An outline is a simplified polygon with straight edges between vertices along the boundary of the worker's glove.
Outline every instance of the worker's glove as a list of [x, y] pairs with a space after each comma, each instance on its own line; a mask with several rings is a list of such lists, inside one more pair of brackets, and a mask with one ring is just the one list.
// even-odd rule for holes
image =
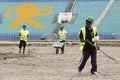
[[100, 50], [100, 47], [98, 46], [95, 47], [97, 48], [95, 49]]

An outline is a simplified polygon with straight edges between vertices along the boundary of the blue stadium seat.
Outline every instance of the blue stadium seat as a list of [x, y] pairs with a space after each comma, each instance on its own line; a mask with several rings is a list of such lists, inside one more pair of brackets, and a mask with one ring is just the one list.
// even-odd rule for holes
[[[91, 0], [93, 1], [87, 0], [81, 0], [77, 2], [76, 3], [74, 7], [73, 12], [75, 14], [77, 14], [76, 17], [75, 21], [72, 23], [67, 24], [65, 27], [65, 28], [69, 33], [70, 36], [74, 36], [71, 34], [76, 34], [77, 38], [78, 39], [79, 39], [78, 35], [80, 31], [80, 28], [84, 26], [85, 26], [85, 19], [90, 16], [92, 16], [94, 19], [95, 22], [99, 16], [102, 12], [108, 3], [108, 0], [105, 1], [101, 0], [103, 1], [98, 0], [100, 1], [95, 1]], [[70, 37], [70, 39], [73, 39], [73, 37]]]
[[[119, 23], [120, 19], [120, 8], [119, 10], [120, 6], [120, 0], [116, 0], [113, 5], [110, 9], [108, 13], [105, 17], [102, 22], [99, 26], [98, 29], [99, 29], [99, 33], [102, 34], [108, 34], [112, 36], [113, 34], [117, 35], [120, 34], [120, 28], [119, 30], [120, 21]], [[120, 37], [115, 37], [118, 38]]]

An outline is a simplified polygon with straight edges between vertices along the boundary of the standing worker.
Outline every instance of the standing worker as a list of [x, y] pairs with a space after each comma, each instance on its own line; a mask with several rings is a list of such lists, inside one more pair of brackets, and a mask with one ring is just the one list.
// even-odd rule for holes
[[[60, 43], [64, 43], [64, 44], [61, 49], [61, 51], [62, 53], [60, 54], [64, 54], [64, 49], [65, 41], [67, 38], [67, 32], [68, 31], [64, 30], [64, 28], [62, 24], [58, 33], [60, 41]], [[56, 54], [58, 54], [59, 50], [60, 49], [56, 49]]]
[[26, 25], [23, 25], [23, 29], [21, 29], [19, 33], [20, 39], [19, 49], [19, 53], [21, 53], [21, 49], [23, 46], [23, 55], [25, 52], [26, 43], [27, 41], [29, 36], [29, 32], [30, 31], [26, 30]]
[[97, 30], [95, 26], [94, 28], [92, 25], [93, 21], [93, 19], [94, 18], [90, 17], [86, 19], [86, 23], [85, 27], [81, 28], [80, 35], [79, 34], [80, 42], [80, 49], [82, 52], [82, 56], [83, 54], [81, 61], [80, 59], [80, 64], [78, 68], [79, 73], [81, 73], [81, 72], [83, 69], [90, 55], [91, 57], [91, 63], [92, 67], [91, 70], [91, 74], [95, 75], [99, 74], [97, 72], [97, 60], [96, 62], [97, 57], [97, 53], [96, 48], [91, 45], [92, 44], [88, 44], [90, 43], [95, 44], [93, 45], [97, 46], [98, 49], [99, 47], [97, 45], [96, 41], [97, 42], [96, 38], [97, 34]]

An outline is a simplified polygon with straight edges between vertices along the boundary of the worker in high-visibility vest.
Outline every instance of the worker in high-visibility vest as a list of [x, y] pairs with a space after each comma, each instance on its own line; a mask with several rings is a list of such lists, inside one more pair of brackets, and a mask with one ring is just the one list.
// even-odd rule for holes
[[94, 27], [92, 26], [93, 20], [93, 19], [94, 18], [90, 17], [86, 19], [86, 23], [85, 27], [81, 28], [80, 35], [79, 34], [80, 42], [80, 51], [82, 51], [82, 55], [83, 55], [80, 61], [80, 64], [78, 68], [79, 73], [81, 73], [81, 72], [83, 69], [89, 57], [91, 56], [91, 63], [92, 67], [91, 70], [91, 74], [95, 74], [94, 75], [98, 74], [97, 71], [97, 61], [96, 63], [97, 56], [96, 58], [97, 54], [96, 48], [89, 44], [89, 42], [90, 42], [96, 46], [98, 47], [96, 41], [97, 31], [96, 27]]
[[25, 49], [26, 45], [29, 35], [29, 31], [27, 30], [26, 29], [26, 25], [23, 25], [23, 29], [21, 29], [19, 33], [20, 39], [19, 49], [19, 53], [21, 53], [21, 49], [23, 46], [23, 55], [25, 53]]
[[[60, 42], [60, 43], [64, 43], [64, 44], [61, 49], [61, 54], [64, 54], [64, 48], [65, 42], [67, 38], [67, 32], [68, 31], [64, 30], [64, 28], [62, 24], [58, 33]], [[56, 54], [58, 54], [59, 50], [60, 49], [56, 49]]]

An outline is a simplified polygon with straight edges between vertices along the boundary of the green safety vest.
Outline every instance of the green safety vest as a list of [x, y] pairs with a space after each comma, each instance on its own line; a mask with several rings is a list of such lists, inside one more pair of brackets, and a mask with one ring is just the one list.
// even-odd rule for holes
[[[94, 44], [96, 47], [96, 35], [97, 31], [96, 27], [92, 27], [94, 35]], [[83, 40], [86, 40], [86, 28], [85, 27], [81, 28], [81, 29], [83, 36]], [[85, 44], [85, 42], [80, 42], [80, 51], [83, 51]]]

